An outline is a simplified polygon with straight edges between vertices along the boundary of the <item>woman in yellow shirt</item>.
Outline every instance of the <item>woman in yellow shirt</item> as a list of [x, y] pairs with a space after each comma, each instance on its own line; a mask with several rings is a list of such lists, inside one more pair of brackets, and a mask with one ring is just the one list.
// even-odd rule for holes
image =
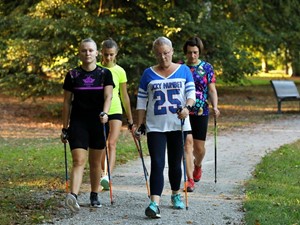
[[[115, 166], [116, 158], [116, 148], [117, 142], [119, 137], [122, 124], [122, 118], [123, 112], [122, 107], [123, 105], [127, 118], [128, 123], [131, 130], [133, 124], [133, 120], [132, 115], [130, 101], [127, 91], [127, 78], [125, 70], [120, 66], [116, 62], [116, 58], [119, 49], [117, 43], [113, 39], [109, 38], [101, 43], [101, 61], [99, 65], [110, 70], [112, 74], [115, 86], [113, 90], [113, 96], [110, 109], [108, 113], [109, 122], [107, 130], [108, 136], [107, 140], [109, 153], [109, 159], [110, 173]], [[103, 176], [100, 183], [106, 191], [109, 189], [109, 184], [107, 176]], [[105, 163], [105, 151], [102, 155], [102, 165], [106, 164]]]

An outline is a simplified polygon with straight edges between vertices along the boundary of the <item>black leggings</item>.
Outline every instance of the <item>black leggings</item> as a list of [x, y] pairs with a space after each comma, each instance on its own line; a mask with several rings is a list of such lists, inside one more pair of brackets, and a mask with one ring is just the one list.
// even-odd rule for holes
[[[165, 151], [167, 146], [168, 163], [169, 167], [168, 174], [171, 187], [171, 190], [176, 191], [180, 190], [180, 186], [182, 174], [181, 165], [183, 153], [183, 147], [182, 136], [181, 131], [174, 131], [170, 132], [151, 132], [147, 133], [147, 140], [151, 161], [150, 185], [150, 189], [151, 195], [156, 195], [161, 196], [163, 190], [164, 182], [164, 173], [163, 175], [165, 164]], [[184, 140], [186, 137], [186, 132], [184, 132]]]

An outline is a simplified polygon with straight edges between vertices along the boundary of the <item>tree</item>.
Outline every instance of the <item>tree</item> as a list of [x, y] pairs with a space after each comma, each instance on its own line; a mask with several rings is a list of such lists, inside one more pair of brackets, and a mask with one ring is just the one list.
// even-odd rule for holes
[[[295, 59], [299, 50], [298, 44], [295, 40], [299, 32], [294, 34], [294, 40], [288, 36], [288, 30], [295, 26], [296, 16], [292, 18], [291, 26], [283, 31], [281, 35], [276, 35], [278, 28], [270, 27], [276, 18], [271, 16], [270, 22], [266, 15], [261, 16], [256, 13], [256, 6], [260, 6], [259, 11], [266, 13], [265, 7], [271, 7], [274, 2], [268, 4], [261, 0], [255, 0], [255, 7], [244, 0], [226, 1], [216, 0], [212, 1], [194, 0], [152, 0], [134, 0], [120, 1], [96, 0], [3, 0], [0, 4], [0, 30], [1, 34], [0, 45], [0, 62], [2, 66], [0, 70], [0, 86], [2, 90], [24, 98], [43, 96], [61, 91], [61, 85], [66, 72], [71, 68], [78, 65], [77, 52], [77, 45], [83, 38], [92, 37], [99, 45], [102, 40], [112, 37], [119, 44], [120, 48], [118, 63], [124, 67], [128, 74], [130, 94], [136, 92], [140, 76], [145, 68], [156, 63], [152, 53], [152, 42], [159, 36], [166, 36], [172, 40], [175, 51], [174, 60], [176, 61], [183, 58], [182, 46], [185, 40], [193, 35], [198, 35], [204, 42], [206, 53], [203, 57], [213, 65], [218, 76], [226, 82], [240, 82], [245, 76], [254, 74], [257, 70], [257, 60], [252, 50], [256, 48], [265, 55], [279, 48], [286, 47], [289, 57]], [[290, 12], [297, 12], [291, 4]], [[262, 26], [257, 26], [257, 21], [261, 22]], [[272, 40], [270, 45], [270, 36]]]
[[286, 66], [290, 63], [292, 64], [293, 72], [293, 76], [300, 75], [300, 71], [299, 50], [300, 46], [299, 42], [300, 32], [300, 19], [299, 15], [300, 11], [300, 2], [296, 0], [290, 0], [284, 1], [278, 0], [270, 1], [257, 0], [253, 1], [244, 1], [243, 8], [244, 16], [241, 17], [245, 26], [245, 33], [249, 41], [247, 45], [253, 49], [262, 53], [268, 59], [268, 55], [276, 53], [278, 55], [284, 55], [285, 59], [281, 63]]

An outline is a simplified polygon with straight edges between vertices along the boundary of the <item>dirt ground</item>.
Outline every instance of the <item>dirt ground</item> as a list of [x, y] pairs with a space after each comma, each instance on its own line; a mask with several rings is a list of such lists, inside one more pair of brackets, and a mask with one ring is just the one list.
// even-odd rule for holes
[[54, 137], [58, 135], [57, 131], [60, 131], [61, 127], [60, 117], [52, 117], [46, 115], [49, 114], [45, 111], [44, 104], [59, 104], [63, 100], [58, 98], [46, 98], [42, 100], [40, 99], [34, 103], [32, 100], [27, 100], [23, 102], [18, 99], [13, 97], [9, 97], [5, 95], [0, 95], [0, 120], [1, 124], [0, 129], [0, 138], [5, 138], [12, 137], [16, 138], [37, 137]]

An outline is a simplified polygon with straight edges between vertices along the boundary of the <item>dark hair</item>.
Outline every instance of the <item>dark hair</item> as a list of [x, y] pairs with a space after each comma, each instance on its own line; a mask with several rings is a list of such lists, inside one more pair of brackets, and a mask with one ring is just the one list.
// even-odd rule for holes
[[193, 46], [191, 47], [197, 46], [199, 51], [199, 55], [201, 55], [203, 53], [204, 47], [204, 46], [201, 39], [199, 37], [195, 36], [196, 37], [193, 37], [187, 40], [184, 45], [183, 48], [184, 55], [185, 54], [187, 54], [187, 46]]
[[108, 38], [108, 39], [103, 41], [101, 44], [101, 49], [112, 48], [116, 48], [117, 52], [119, 49], [117, 44], [112, 38]]

